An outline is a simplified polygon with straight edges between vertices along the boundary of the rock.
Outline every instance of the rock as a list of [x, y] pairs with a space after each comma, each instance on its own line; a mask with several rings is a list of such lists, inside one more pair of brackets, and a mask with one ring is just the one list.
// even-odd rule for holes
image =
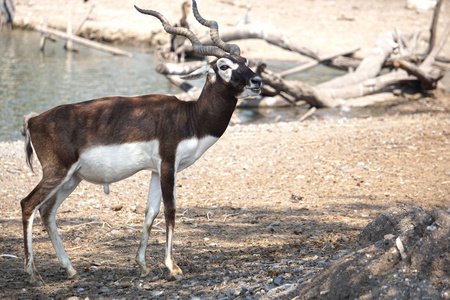
[[153, 299], [153, 297], [157, 297], [162, 295], [165, 293], [162, 291], [153, 291], [153, 293], [152, 291], [150, 295]]
[[107, 287], [102, 287], [101, 289], [100, 287], [99, 293], [107, 293], [111, 292], [111, 289]]
[[276, 226], [279, 226], [280, 224], [280, 222], [274, 222], [270, 224], [270, 226], [269, 224], [267, 228], [270, 229], [271, 229]]

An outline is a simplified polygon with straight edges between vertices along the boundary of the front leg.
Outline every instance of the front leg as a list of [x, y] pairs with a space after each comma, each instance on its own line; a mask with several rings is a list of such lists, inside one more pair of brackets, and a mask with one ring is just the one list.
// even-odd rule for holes
[[136, 256], [136, 261], [140, 268], [140, 276], [143, 277], [147, 276], [150, 272], [150, 268], [146, 265], [146, 251], [149, 237], [154, 220], [160, 211], [160, 207], [162, 194], [161, 195], [160, 176], [156, 172], [152, 172], [152, 174], [146, 208], [144, 224], [139, 247]]
[[173, 233], [175, 226], [176, 205], [175, 188], [175, 184], [176, 170], [174, 164], [168, 163], [161, 163], [161, 185], [162, 193], [164, 204], [164, 209], [166, 225], [166, 239], [165, 260], [165, 264], [170, 271], [170, 275], [171, 279], [177, 280], [181, 279], [183, 274], [182, 271], [176, 263], [173, 257], [172, 248], [172, 243]]

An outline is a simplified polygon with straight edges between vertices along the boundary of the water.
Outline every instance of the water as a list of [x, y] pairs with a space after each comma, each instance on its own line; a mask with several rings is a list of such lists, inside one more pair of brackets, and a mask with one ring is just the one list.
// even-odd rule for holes
[[133, 58], [117, 56], [80, 46], [79, 53], [65, 52], [63, 48], [64, 43], [60, 40], [54, 43], [47, 41], [44, 54], [39, 51], [40, 34], [28, 31], [13, 30], [9, 32], [3, 31], [0, 35], [0, 140], [14, 140], [21, 139], [20, 128], [24, 115], [32, 111], [40, 113], [57, 105], [77, 102], [106, 96], [119, 95], [128, 96], [140, 94], [161, 93], [180, 93], [179, 89], [175, 87], [163, 76], [156, 73], [154, 69], [158, 61], [154, 56], [137, 49], [132, 50]]
[[[58, 105], [83, 101], [101, 97], [119, 95], [126, 96], [157, 93], [170, 94], [181, 93], [179, 89], [170, 83], [166, 78], [155, 71], [155, 67], [158, 62], [157, 58], [142, 49], [125, 49], [133, 53], [133, 58], [116, 56], [81, 46], [75, 45], [81, 50], [77, 53], [67, 52], [63, 49], [64, 42], [60, 40], [54, 43], [47, 40], [44, 53], [39, 51], [40, 34], [36, 32], [16, 30], [8, 31], [3, 30], [0, 34], [0, 141], [23, 139], [20, 132], [24, 115], [32, 111], [40, 113]], [[268, 121], [275, 119], [280, 113], [284, 120], [293, 119], [304, 113], [304, 109], [283, 109], [279, 110], [269, 109], [238, 110], [238, 116], [243, 122]], [[325, 67], [320, 67], [290, 78], [299, 79], [313, 84], [329, 79], [342, 73]], [[292, 63], [278, 63], [267, 63], [271, 70], [277, 71], [293, 67]]]

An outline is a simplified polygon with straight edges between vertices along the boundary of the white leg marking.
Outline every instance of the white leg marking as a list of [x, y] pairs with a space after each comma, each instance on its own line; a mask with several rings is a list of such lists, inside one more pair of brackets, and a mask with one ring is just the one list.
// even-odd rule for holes
[[25, 263], [25, 270], [31, 277], [32, 281], [37, 280], [42, 280], [34, 265], [33, 251], [32, 240], [32, 229], [36, 213], [47, 201], [51, 199], [68, 180], [70, 180], [74, 172], [77, 170], [78, 166], [77, 164], [74, 164], [68, 172], [64, 180], [55, 188], [50, 192], [44, 201], [35, 208], [33, 212], [28, 221], [27, 232], [27, 236], [25, 237], [27, 241], [27, 249], [25, 249], [27, 257], [27, 261]]
[[26, 250], [28, 254], [28, 259], [25, 263], [25, 270], [29, 275], [33, 276], [33, 266], [34, 260], [33, 256], [32, 237], [32, 230], [34, 219], [36, 214], [37, 208], [36, 208], [32, 214], [29, 220], [27, 228], [27, 236], [25, 237], [27, 240], [27, 248]]
[[[166, 266], [170, 271], [170, 278], [173, 279], [178, 280], [182, 278], [182, 271], [175, 262], [172, 251], [173, 251], [173, 233], [175, 224], [167, 223], [167, 217], [166, 219], [166, 239], [165, 258], [164, 262]], [[173, 203], [174, 209], [176, 206], [176, 182], [177, 166], [175, 166], [174, 178], [173, 199]], [[174, 218], [175, 223], [175, 215]]]
[[166, 244], [165, 253], [165, 264], [170, 271], [173, 272], [173, 263], [172, 250], [173, 244], [172, 246], [173, 229], [172, 227], [168, 227], [168, 231]]
[[162, 197], [160, 182], [160, 176], [156, 172], [152, 172], [152, 174], [146, 208], [145, 218], [139, 247], [137, 253], [136, 257], [136, 261], [140, 267], [141, 271], [141, 277], [147, 276], [150, 271], [146, 264], [146, 250], [151, 229], [153, 223], [160, 210], [160, 206]]
[[46, 229], [51, 240], [52, 244], [54, 248], [60, 264], [61, 268], [65, 269], [69, 278], [71, 278], [76, 275], [76, 271], [72, 266], [63, 245], [59, 234], [58, 233], [55, 220], [55, 216], [58, 209], [61, 204], [73, 191], [78, 185], [82, 180], [76, 176], [72, 176], [66, 183], [62, 185], [55, 195], [56, 199], [50, 199], [45, 203], [41, 206], [40, 211], [43, 216], [43, 222]]

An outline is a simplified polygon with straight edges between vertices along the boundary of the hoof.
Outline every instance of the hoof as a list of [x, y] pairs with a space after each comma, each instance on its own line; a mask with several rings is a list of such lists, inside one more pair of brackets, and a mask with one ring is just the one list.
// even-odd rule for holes
[[145, 269], [141, 268], [140, 273], [140, 277], [143, 278], [149, 275], [151, 271], [149, 268], [147, 268]]
[[75, 271], [75, 272], [69, 274], [69, 272], [67, 275], [69, 280], [75, 279], [79, 278], [79, 274]]
[[168, 281], [176, 281], [180, 280], [184, 278], [183, 274], [170, 274], [167, 278]]
[[44, 281], [41, 279], [37, 280], [30, 280], [30, 285], [34, 287], [41, 287], [45, 285]]

